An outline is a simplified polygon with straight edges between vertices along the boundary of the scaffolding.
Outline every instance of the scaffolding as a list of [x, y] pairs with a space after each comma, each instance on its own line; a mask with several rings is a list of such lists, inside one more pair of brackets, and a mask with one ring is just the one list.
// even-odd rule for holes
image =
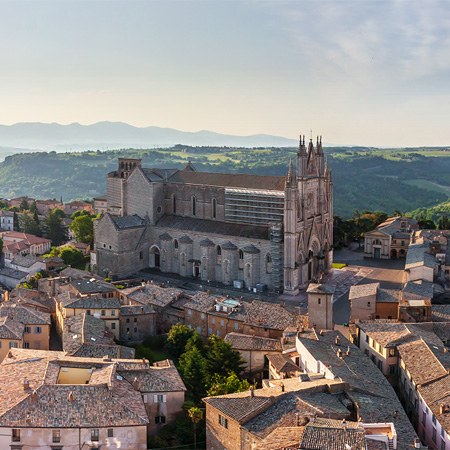
[[278, 191], [263, 190], [231, 189], [229, 188], [225, 190], [225, 220], [230, 222], [241, 223], [248, 223], [256, 225], [267, 225], [271, 222], [278, 223], [282, 223], [284, 215], [284, 192]]

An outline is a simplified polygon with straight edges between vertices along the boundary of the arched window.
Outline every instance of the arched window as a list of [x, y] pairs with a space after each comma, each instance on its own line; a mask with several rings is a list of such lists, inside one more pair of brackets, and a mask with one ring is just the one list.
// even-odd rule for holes
[[244, 254], [242, 250], [239, 250], [239, 269], [243, 269], [244, 265]]
[[269, 252], [266, 256], [265, 264], [266, 268], [266, 273], [270, 274], [272, 271], [272, 259], [270, 254]]
[[192, 215], [195, 216], [196, 214], [196, 198], [194, 197], [192, 197]]
[[215, 220], [216, 216], [217, 202], [215, 198], [213, 198], [212, 201], [212, 218], [214, 218]]
[[176, 214], [176, 198], [175, 194], [172, 194], [172, 208], [173, 214]]
[[216, 260], [217, 264], [221, 264], [222, 256], [222, 250], [220, 245], [219, 244], [216, 248], [217, 259]]
[[174, 242], [174, 248], [177, 249], [179, 248], [179, 244], [177, 239], [175, 239]]

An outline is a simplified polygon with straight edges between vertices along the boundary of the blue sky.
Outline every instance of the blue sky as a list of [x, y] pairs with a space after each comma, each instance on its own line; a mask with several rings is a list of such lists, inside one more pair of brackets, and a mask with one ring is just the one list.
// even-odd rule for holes
[[192, 131], [206, 129], [219, 132], [244, 135], [262, 133], [294, 137], [301, 133], [322, 134], [328, 143], [389, 146], [450, 145], [450, 2], [425, 0], [356, 1], [212, 0], [195, 1], [77, 0], [40, 1], [0, 0], [0, 124], [31, 121], [87, 124], [104, 120], [121, 121], [140, 126], [154, 125]]

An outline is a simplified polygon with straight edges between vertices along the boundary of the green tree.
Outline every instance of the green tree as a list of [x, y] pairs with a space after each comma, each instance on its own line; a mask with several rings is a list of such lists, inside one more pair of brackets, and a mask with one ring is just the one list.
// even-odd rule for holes
[[30, 212], [34, 214], [37, 213], [37, 207], [36, 200], [33, 200], [33, 201], [30, 206]]
[[78, 269], [84, 270], [85, 266], [85, 259], [83, 253], [79, 250], [72, 246], [68, 245], [63, 247], [59, 251], [59, 255], [63, 260], [65, 264]]
[[16, 211], [14, 211], [13, 220], [13, 230], [16, 231], [21, 231], [20, 226], [19, 219]]
[[29, 213], [24, 213], [19, 216], [19, 226], [21, 231], [25, 233], [30, 234], [37, 236], [39, 236], [42, 234], [40, 226], [34, 219], [34, 217]]
[[450, 221], [447, 215], [445, 214], [440, 217], [438, 221], [438, 229], [441, 230], [449, 230], [450, 228]]
[[199, 422], [203, 419], [203, 410], [198, 407], [194, 406], [188, 410], [188, 415], [190, 419], [193, 423], [194, 431], [194, 449], [197, 449], [197, 426]]
[[222, 376], [218, 374], [214, 374], [210, 382], [210, 386], [207, 392], [207, 396], [214, 396], [228, 394], [236, 392], [242, 392], [248, 390], [250, 387], [249, 381], [240, 379], [234, 372], [226, 376]]
[[47, 237], [52, 241], [52, 245], [58, 246], [62, 244], [67, 241], [68, 237], [67, 230], [58, 212], [58, 208], [50, 211], [45, 221], [45, 225], [46, 233]]
[[19, 206], [19, 210], [22, 211], [30, 210], [29, 209], [29, 205], [27, 200], [25, 199], [27, 198], [23, 198]]
[[74, 219], [81, 216], [90, 216], [90, 215], [89, 211], [83, 210], [77, 210], [79, 211], [75, 211], [71, 216], [71, 219]]
[[178, 360], [185, 351], [186, 345], [190, 338], [194, 337], [194, 331], [190, 329], [187, 325], [181, 324], [173, 325], [169, 331], [167, 339], [167, 348], [174, 359]]
[[88, 215], [80, 215], [75, 217], [70, 225], [70, 229], [74, 234], [77, 241], [87, 244], [92, 244], [94, 231], [93, 230], [93, 219]]
[[206, 361], [200, 352], [196, 347], [192, 347], [190, 350], [182, 354], [179, 360], [179, 367], [183, 380], [191, 394], [195, 402], [200, 402], [206, 393], [207, 374], [206, 369]]
[[66, 216], [64, 212], [61, 208], [53, 208], [55, 209], [51, 210], [51, 213], [53, 213], [53, 215], [61, 219], [64, 219]]
[[240, 374], [242, 371], [245, 364], [241, 357], [240, 353], [232, 348], [233, 347], [217, 335], [211, 335], [208, 339], [208, 347], [206, 359], [207, 367], [207, 373], [211, 379], [216, 373], [223, 376], [227, 376], [230, 373]]

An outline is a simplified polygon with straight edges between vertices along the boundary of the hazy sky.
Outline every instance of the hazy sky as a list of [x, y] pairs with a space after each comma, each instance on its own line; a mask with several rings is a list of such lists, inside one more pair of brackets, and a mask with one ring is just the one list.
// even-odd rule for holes
[[322, 134], [327, 143], [374, 145], [450, 145], [450, 1], [409, 0], [405, 1], [357, 1], [209, 0], [198, 1], [76, 0], [39, 1], [0, 0], [0, 124], [31, 121], [87, 124], [104, 120], [121, 121], [140, 126], [154, 125], [192, 131], [206, 129], [219, 132], [244, 135], [264, 133], [295, 137], [300, 133]]

